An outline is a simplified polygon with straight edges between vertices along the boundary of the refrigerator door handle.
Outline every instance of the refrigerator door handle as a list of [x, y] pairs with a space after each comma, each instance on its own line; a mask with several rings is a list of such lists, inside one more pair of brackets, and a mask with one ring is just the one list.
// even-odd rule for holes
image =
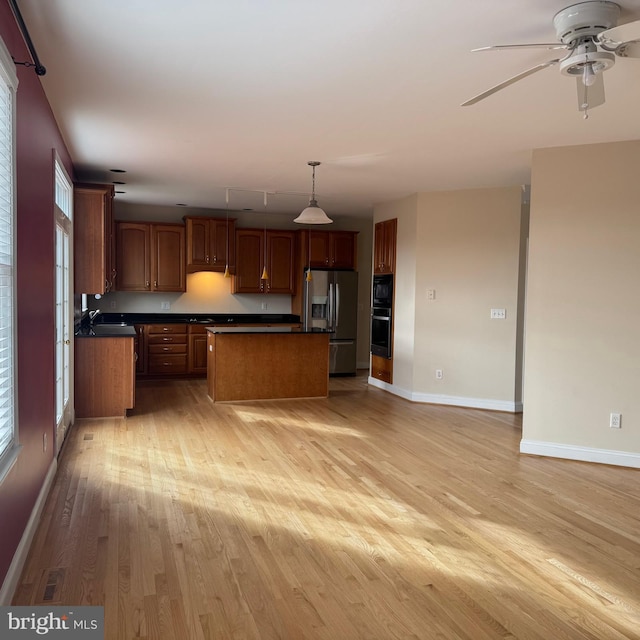
[[335, 307], [334, 324], [334, 328], [338, 329], [337, 328], [339, 324], [340, 304], [340, 287], [337, 282], [335, 285]]
[[328, 306], [327, 311], [327, 329], [332, 330], [334, 329], [333, 322], [334, 324], [334, 299], [333, 284], [329, 284]]

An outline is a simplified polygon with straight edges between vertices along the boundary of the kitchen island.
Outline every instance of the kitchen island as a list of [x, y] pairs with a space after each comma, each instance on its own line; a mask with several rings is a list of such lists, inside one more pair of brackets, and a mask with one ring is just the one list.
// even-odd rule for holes
[[327, 397], [328, 393], [329, 369], [329, 333], [291, 328], [269, 327], [207, 327], [207, 377], [208, 395], [215, 402], [270, 399]]

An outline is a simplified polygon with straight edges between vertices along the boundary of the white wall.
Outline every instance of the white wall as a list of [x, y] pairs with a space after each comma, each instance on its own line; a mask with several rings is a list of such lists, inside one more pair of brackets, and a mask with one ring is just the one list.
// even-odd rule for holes
[[[392, 391], [412, 400], [500, 409], [510, 411], [519, 410], [520, 388], [518, 373], [518, 308], [521, 279], [521, 258], [522, 234], [526, 232], [526, 221], [523, 217], [521, 186], [506, 188], [423, 193], [375, 207], [374, 221], [397, 216], [398, 222], [393, 379]], [[490, 308], [506, 308], [506, 320], [491, 320]], [[427, 301], [426, 289], [435, 289], [435, 300]], [[441, 369], [444, 374], [441, 380], [435, 378], [435, 369]]]
[[[640, 141], [550, 149], [536, 150], [533, 155], [529, 272], [527, 297], [524, 393], [525, 405], [521, 451], [640, 467], [640, 284]], [[610, 412], [622, 412], [622, 429], [609, 428]]]

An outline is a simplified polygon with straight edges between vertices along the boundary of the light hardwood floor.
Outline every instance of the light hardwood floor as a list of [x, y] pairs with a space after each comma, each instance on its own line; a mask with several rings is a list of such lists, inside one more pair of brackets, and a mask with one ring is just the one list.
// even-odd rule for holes
[[329, 399], [260, 402], [214, 405], [207, 399], [205, 380], [143, 382], [137, 386], [137, 408], [128, 419], [81, 420], [74, 426], [61, 457], [60, 467], [14, 601], [18, 604], [104, 604], [107, 638], [328, 640], [447, 639], [640, 639], [640, 471], [519, 455], [520, 418], [511, 414], [414, 404], [372, 387], [361, 377], [332, 380]]

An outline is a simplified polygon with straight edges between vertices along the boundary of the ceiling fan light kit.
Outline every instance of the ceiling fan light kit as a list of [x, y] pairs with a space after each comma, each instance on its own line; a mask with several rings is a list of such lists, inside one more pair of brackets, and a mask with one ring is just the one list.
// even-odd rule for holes
[[602, 0], [591, 0], [571, 5], [555, 14], [553, 21], [559, 43], [520, 44], [483, 47], [474, 51], [533, 48], [566, 49], [569, 53], [564, 57], [551, 60], [537, 65], [497, 85], [465, 102], [461, 106], [468, 106], [476, 103], [504, 88], [536, 72], [559, 63], [561, 74], [577, 78], [578, 109], [584, 113], [584, 118], [588, 117], [587, 111], [604, 103], [605, 99], [602, 74], [614, 65], [617, 57], [624, 58], [640, 58], [640, 20], [616, 26], [620, 15], [620, 8], [616, 3]]

